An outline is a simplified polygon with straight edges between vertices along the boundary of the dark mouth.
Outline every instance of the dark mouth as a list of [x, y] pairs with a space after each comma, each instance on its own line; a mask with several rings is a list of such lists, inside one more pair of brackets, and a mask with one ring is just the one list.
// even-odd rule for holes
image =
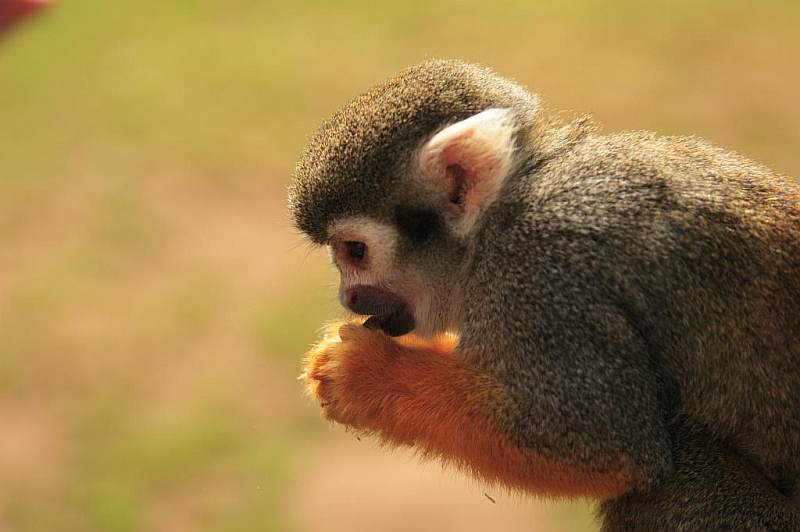
[[371, 316], [365, 321], [364, 326], [370, 329], [379, 329], [389, 336], [395, 337], [404, 335], [412, 331], [415, 327], [414, 316], [408, 311], [407, 307], [404, 306], [388, 314]]
[[369, 317], [364, 324], [369, 329], [379, 329], [389, 336], [400, 336], [412, 331], [415, 326], [414, 318], [409, 306], [398, 294], [381, 287], [369, 285], [360, 285], [349, 288], [342, 296], [344, 300], [344, 305], [352, 312]]

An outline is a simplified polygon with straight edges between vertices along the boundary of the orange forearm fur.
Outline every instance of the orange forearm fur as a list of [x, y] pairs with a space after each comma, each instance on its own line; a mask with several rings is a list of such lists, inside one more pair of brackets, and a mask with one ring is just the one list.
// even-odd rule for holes
[[308, 389], [322, 402], [327, 418], [375, 434], [387, 442], [415, 446], [423, 455], [440, 458], [447, 463], [454, 463], [491, 483], [547, 495], [596, 496], [604, 498], [626, 492], [631, 480], [624, 470], [600, 473], [570, 464], [547, 460], [513, 443], [498, 427], [499, 415], [513, 400], [506, 388], [491, 376], [468, 365], [452, 354], [456, 343], [452, 340], [424, 341], [412, 336], [392, 339], [379, 332], [366, 329], [359, 324], [350, 324], [340, 330], [341, 341], [333, 334], [312, 350], [307, 361]]

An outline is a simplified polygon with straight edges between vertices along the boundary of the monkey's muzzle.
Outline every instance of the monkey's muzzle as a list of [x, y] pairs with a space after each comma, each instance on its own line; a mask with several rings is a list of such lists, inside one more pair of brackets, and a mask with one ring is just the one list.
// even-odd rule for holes
[[415, 326], [414, 318], [406, 302], [396, 294], [374, 286], [364, 285], [358, 285], [347, 290], [345, 297], [345, 306], [354, 313], [361, 315], [370, 316], [363, 325], [371, 329], [380, 329], [386, 334], [394, 337], [403, 335], [412, 331]]

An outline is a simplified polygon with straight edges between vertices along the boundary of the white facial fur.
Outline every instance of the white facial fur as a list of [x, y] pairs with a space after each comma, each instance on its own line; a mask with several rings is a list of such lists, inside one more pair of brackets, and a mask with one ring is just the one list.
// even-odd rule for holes
[[391, 226], [363, 216], [355, 216], [338, 220], [329, 227], [328, 233], [332, 241], [359, 241], [365, 243], [367, 247], [367, 257], [364, 267], [352, 267], [346, 264], [339, 264], [331, 252], [332, 258], [341, 272], [341, 292], [355, 285], [385, 285], [390, 277], [397, 239], [396, 229]]
[[346, 307], [345, 297], [348, 289], [358, 285], [378, 286], [398, 295], [408, 304], [414, 315], [416, 325], [415, 333], [425, 336], [438, 332], [434, 327], [434, 322], [442, 322], [441, 318], [433, 315], [431, 309], [431, 296], [425, 292], [423, 281], [412, 275], [406, 278], [397, 268], [394, 262], [398, 236], [394, 227], [364, 216], [356, 216], [338, 220], [330, 226], [328, 233], [332, 241], [343, 241], [354, 240], [364, 242], [367, 246], [367, 258], [363, 267], [353, 267], [346, 264], [339, 264], [331, 250], [332, 259], [339, 269], [341, 274], [339, 296], [341, 304]]

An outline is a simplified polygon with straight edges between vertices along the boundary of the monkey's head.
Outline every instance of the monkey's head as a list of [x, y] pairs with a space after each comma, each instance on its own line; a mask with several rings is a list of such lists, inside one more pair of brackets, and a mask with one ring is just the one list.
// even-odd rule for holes
[[341, 274], [340, 303], [357, 314], [372, 316], [365, 323], [395, 337], [415, 330], [425, 336], [458, 328], [471, 240], [481, 226], [481, 215], [492, 205], [507, 179], [529, 159], [529, 137], [538, 106], [537, 98], [519, 86], [480, 67], [455, 61], [431, 60], [408, 69], [358, 96], [324, 123], [308, 145], [297, 166], [288, 201], [296, 224], [315, 243], [327, 245]]

